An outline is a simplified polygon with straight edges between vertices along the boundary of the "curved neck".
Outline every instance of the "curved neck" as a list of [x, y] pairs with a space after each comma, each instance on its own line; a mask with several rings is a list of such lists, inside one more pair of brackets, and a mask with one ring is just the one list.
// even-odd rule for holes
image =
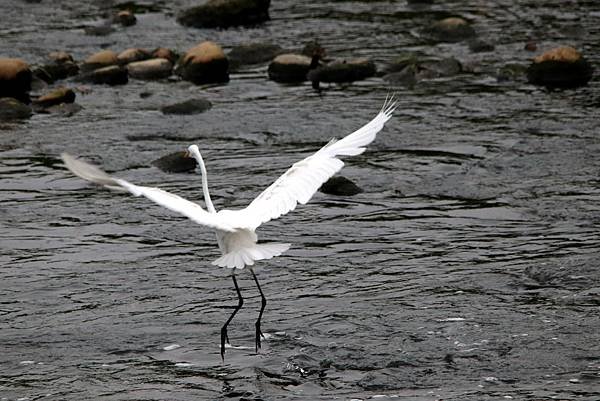
[[201, 155], [198, 150], [193, 152], [193, 153], [199, 165], [201, 171], [202, 179], [202, 184], [205, 202], [207, 208], [210, 213], [216, 213], [216, 210], [211, 200], [208, 187], [207, 176], [207, 172]]

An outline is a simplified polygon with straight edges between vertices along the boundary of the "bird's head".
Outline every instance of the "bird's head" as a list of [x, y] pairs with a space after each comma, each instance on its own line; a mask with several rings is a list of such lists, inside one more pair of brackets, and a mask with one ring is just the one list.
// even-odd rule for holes
[[193, 144], [188, 147], [184, 155], [184, 157], [194, 158], [201, 166], [203, 163], [202, 157], [200, 153], [199, 149], [197, 145]]

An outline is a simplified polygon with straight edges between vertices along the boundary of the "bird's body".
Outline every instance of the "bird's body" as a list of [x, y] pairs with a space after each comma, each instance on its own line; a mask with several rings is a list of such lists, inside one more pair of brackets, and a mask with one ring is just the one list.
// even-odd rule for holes
[[[191, 145], [188, 149], [189, 156], [195, 158], [202, 173], [202, 184], [207, 211], [198, 204], [187, 200], [158, 188], [134, 185], [122, 179], [110, 176], [95, 166], [74, 158], [64, 152], [61, 156], [66, 166], [77, 176], [110, 189], [129, 192], [136, 196], [143, 196], [173, 211], [180, 213], [198, 224], [212, 228], [216, 231], [217, 242], [222, 254], [212, 264], [233, 269], [232, 276], [240, 302], [237, 308], [222, 329], [222, 356], [224, 352], [224, 342], [227, 337], [226, 326], [243, 303], [235, 277], [235, 270], [251, 266], [258, 260], [269, 259], [280, 255], [289, 249], [290, 243], [259, 243], [255, 230], [262, 224], [279, 217], [295, 209], [298, 203], [306, 204], [317, 191], [321, 185], [341, 169], [344, 164], [337, 156], [352, 156], [361, 154], [390, 118], [395, 108], [395, 103], [392, 98], [386, 100], [382, 109], [376, 117], [363, 127], [339, 140], [332, 140], [314, 154], [296, 163], [251, 202], [246, 208], [237, 210], [226, 209], [217, 211], [212, 202], [208, 188], [207, 172], [197, 145]], [[257, 349], [260, 345], [260, 320], [266, 301], [252, 269], [250, 269], [261, 293], [263, 303], [257, 326]]]

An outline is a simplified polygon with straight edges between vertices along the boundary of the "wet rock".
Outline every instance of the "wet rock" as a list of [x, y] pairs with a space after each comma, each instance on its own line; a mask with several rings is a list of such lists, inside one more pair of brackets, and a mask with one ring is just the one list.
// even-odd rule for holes
[[78, 80], [84, 82], [88, 82], [96, 84], [119, 85], [127, 84], [128, 80], [128, 73], [125, 67], [113, 65], [107, 67], [101, 68], [82, 74], [77, 77]]
[[47, 64], [37, 68], [34, 73], [38, 78], [42, 79], [48, 83], [52, 83], [56, 81], [65, 79], [69, 77], [77, 75], [79, 72], [79, 68], [76, 64], [71, 62], [65, 63], [59, 63]]
[[76, 96], [73, 90], [64, 87], [60, 87], [38, 98], [33, 101], [34, 105], [41, 108], [46, 108], [63, 103], [74, 103]]
[[364, 58], [356, 58], [358, 59], [342, 60], [337, 60], [309, 71], [308, 78], [312, 82], [315, 89], [319, 89], [319, 82], [334, 83], [340, 83], [358, 81], [375, 75], [376, 71], [376, 66], [371, 60]]
[[451, 76], [461, 73], [463, 70], [461, 63], [457, 60], [453, 58], [434, 59], [415, 54], [406, 54], [393, 61], [386, 69], [387, 74], [382, 78], [395, 85], [411, 86], [422, 80]]
[[131, 48], [123, 51], [117, 55], [117, 62], [122, 65], [123, 65], [139, 61], [147, 60], [151, 58], [152, 56], [150, 52], [144, 49], [136, 48]]
[[426, 29], [425, 33], [437, 41], [448, 42], [457, 42], [472, 38], [475, 36], [475, 31], [467, 21], [459, 17], [449, 17], [436, 22]]
[[199, 98], [197, 99], [192, 99], [182, 102], [171, 105], [165, 106], [160, 110], [165, 114], [175, 114], [184, 115], [197, 114], [209, 110], [212, 106], [211, 102], [205, 99]]
[[525, 44], [524, 49], [531, 52], [532, 52], [536, 51], [538, 47], [537, 48], [537, 43], [534, 41], [529, 41]]
[[10, 97], [15, 98], [23, 102], [28, 103], [29, 101], [29, 97], [28, 93], [31, 89], [32, 73], [28, 64], [23, 60], [15, 58], [0, 58], [0, 97]]
[[16, 99], [11, 97], [0, 97], [0, 120], [3, 121], [23, 119], [29, 118], [32, 113], [32, 108], [22, 103]]
[[176, 53], [170, 49], [164, 48], [161, 47], [154, 50], [153, 49], [152, 55], [151, 53], [152, 58], [160, 58], [168, 60], [173, 64], [177, 61], [178, 57]]
[[213, 83], [226, 82], [229, 80], [228, 67], [229, 65], [228, 60], [220, 46], [213, 42], [205, 41], [191, 49], [185, 54], [177, 70], [183, 79], [190, 81], [196, 84]]
[[121, 25], [127, 27], [127, 26], [131, 26], [136, 24], [137, 20], [135, 16], [131, 11], [127, 10], [123, 10], [115, 14], [113, 18], [113, 22]]
[[236, 46], [229, 52], [227, 56], [229, 60], [230, 68], [235, 69], [245, 65], [250, 65], [264, 63], [274, 59], [278, 55], [282, 53], [283, 49], [278, 45], [267, 43], [250, 43]]
[[173, 66], [170, 61], [162, 58], [156, 58], [154, 59], [134, 62], [127, 65], [127, 69], [130, 77], [138, 79], [144, 79], [148, 80], [155, 79], [160, 79], [168, 77], [171, 75]]
[[527, 77], [529, 82], [533, 84], [545, 86], [549, 88], [573, 88], [586, 85], [592, 77], [593, 70], [591, 64], [573, 47], [566, 46], [553, 49], [538, 56], [534, 60], [527, 70]]
[[96, 26], [89, 26], [84, 28], [84, 32], [88, 35], [93, 36], [106, 36], [114, 32], [116, 30], [108, 23], [105, 24]]
[[475, 53], [490, 52], [495, 50], [495, 46], [492, 44], [486, 41], [479, 39], [473, 39], [468, 42], [469, 49], [473, 52]]
[[321, 186], [320, 191], [327, 194], [342, 196], [353, 196], [364, 191], [360, 188], [353, 182], [345, 177], [341, 176], [334, 176], [327, 181]]
[[81, 67], [82, 72], [87, 72], [95, 70], [101, 68], [118, 64], [119, 60], [117, 55], [114, 51], [108, 50], [103, 50], [88, 57], [83, 63]]
[[270, 4], [270, 0], [209, 0], [207, 3], [184, 11], [177, 17], [177, 21], [182, 25], [200, 28], [212, 28], [216, 27], [225, 28], [233, 26], [250, 25], [257, 24], [269, 20], [268, 8]]
[[84, 108], [76, 103], [60, 103], [62, 104], [55, 105], [44, 109], [43, 112], [47, 113], [60, 115], [66, 117], [70, 117], [78, 112]]
[[314, 64], [310, 57], [297, 54], [283, 54], [276, 57], [270, 64], [268, 68], [268, 75], [271, 80], [284, 83], [296, 83], [305, 81], [309, 71]]
[[520, 64], [508, 64], [500, 68], [496, 77], [498, 82], [505, 82], [524, 81], [524, 77], [526, 76], [527, 70], [527, 66]]
[[191, 158], [185, 156], [186, 152], [184, 151], [181, 151], [173, 153], [164, 156], [158, 159], [153, 161], [152, 164], [164, 172], [175, 173], [187, 172], [195, 170], [197, 164], [195, 160]]
[[48, 56], [48, 57], [52, 62], [59, 63], [74, 63], [74, 59], [73, 59], [72, 55], [67, 52], [63, 51], [58, 51], [54, 52], [51, 52]]

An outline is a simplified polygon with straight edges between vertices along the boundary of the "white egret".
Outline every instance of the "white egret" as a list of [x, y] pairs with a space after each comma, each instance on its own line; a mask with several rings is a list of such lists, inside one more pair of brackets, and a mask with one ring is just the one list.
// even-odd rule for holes
[[[232, 278], [238, 297], [238, 304], [221, 330], [221, 355], [224, 359], [225, 342], [229, 343], [227, 327], [236, 314], [243, 305], [243, 299], [235, 275], [235, 270], [254, 265], [255, 261], [279, 256], [291, 246], [287, 243], [258, 243], [255, 231], [260, 225], [294, 210], [298, 203], [306, 204], [322, 185], [326, 181], [342, 168], [344, 164], [337, 156], [354, 156], [363, 153], [366, 146], [374, 140], [377, 134], [391, 117], [396, 105], [392, 97], [387, 99], [378, 115], [364, 126], [340, 140], [333, 139], [314, 154], [296, 163], [266, 189], [243, 210], [221, 210], [217, 212], [210, 198], [206, 169], [197, 145], [189, 145], [187, 154], [196, 159], [201, 171], [206, 211], [200, 205], [158, 188], [134, 185], [122, 179], [111, 176], [98, 168], [64, 153], [61, 156], [68, 169], [79, 177], [113, 190], [127, 191], [136, 196], [143, 196], [162, 206], [186, 216], [196, 223], [214, 229], [222, 256], [211, 263], [215, 265], [232, 269]], [[261, 329], [260, 322], [267, 302], [253, 270], [249, 268], [260, 293], [262, 301], [260, 313], [255, 324], [255, 345], [257, 353], [260, 346]]]

